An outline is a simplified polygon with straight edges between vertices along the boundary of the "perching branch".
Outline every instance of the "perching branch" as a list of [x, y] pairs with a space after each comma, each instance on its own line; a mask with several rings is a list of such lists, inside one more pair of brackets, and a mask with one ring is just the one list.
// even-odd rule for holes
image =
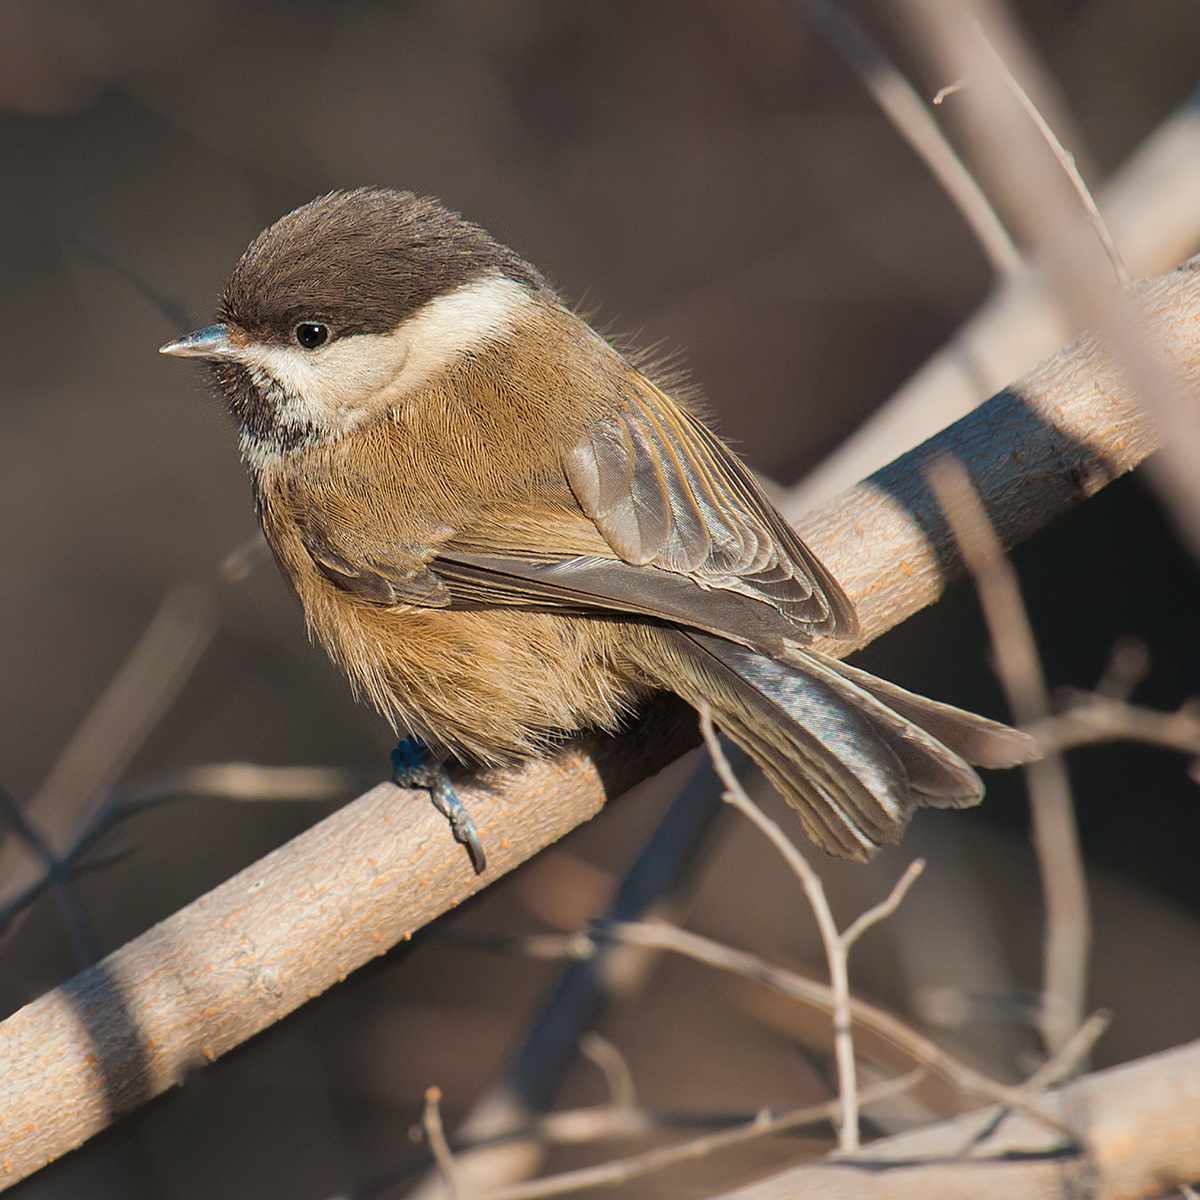
[[[379, 786], [0, 1024], [0, 1184], [17, 1181], [176, 1083], [190, 1070], [237, 1046], [593, 815], [605, 803], [697, 742], [695, 717], [666, 698], [649, 706], [640, 725], [622, 738], [574, 742], [552, 758], [465, 781], [459, 790], [489, 850], [491, 869], [478, 878], [423, 795]], [[963, 570], [952, 539], [919, 468], [936, 450], [951, 453], [966, 465], [1003, 544], [1018, 543], [1138, 463], [1154, 448], [1153, 436], [1127, 385], [1093, 338], [1083, 338], [937, 437], [811, 515], [800, 531], [845, 587], [858, 609], [865, 643], [933, 601]], [[1182, 375], [1194, 386], [1200, 379], [1200, 264], [1190, 265], [1136, 290], [1143, 317], [1159, 333]], [[846, 654], [852, 646], [822, 646]]]

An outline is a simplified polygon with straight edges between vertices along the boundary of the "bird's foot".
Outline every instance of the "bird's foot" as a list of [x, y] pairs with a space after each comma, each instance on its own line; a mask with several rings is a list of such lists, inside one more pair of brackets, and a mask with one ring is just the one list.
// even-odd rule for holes
[[447, 773], [444, 758], [438, 758], [420, 738], [406, 736], [391, 753], [394, 781], [399, 787], [427, 790], [435, 807], [448, 820], [454, 838], [467, 849], [476, 874], [483, 874], [487, 864], [486, 856], [474, 822], [458, 798]]

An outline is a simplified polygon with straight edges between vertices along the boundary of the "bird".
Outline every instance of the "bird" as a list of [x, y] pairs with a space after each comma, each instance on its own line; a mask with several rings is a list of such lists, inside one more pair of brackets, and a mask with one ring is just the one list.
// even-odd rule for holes
[[974, 806], [984, 793], [974, 766], [1008, 767], [1037, 756], [1032, 738], [1008, 726], [921, 696], [818, 651], [817, 638], [854, 640], [860, 628], [843, 588], [775, 508], [750, 468], [706, 425], [691, 394], [600, 334], [523, 257], [436, 200], [378, 186], [326, 193], [276, 221], [251, 243], [228, 277], [213, 324], [162, 347], [163, 354], [206, 360], [212, 384], [234, 418], [260, 524], [281, 571], [300, 600], [310, 634], [404, 738], [392, 758], [397, 782], [426, 787], [481, 871], [487, 856], [446, 772], [451, 761], [494, 766], [543, 755], [576, 734], [617, 730], [654, 693], [671, 691], [696, 708], [707, 705], [721, 731], [751, 757], [797, 814], [810, 840], [831, 854], [863, 862], [900, 837], [915, 808]]

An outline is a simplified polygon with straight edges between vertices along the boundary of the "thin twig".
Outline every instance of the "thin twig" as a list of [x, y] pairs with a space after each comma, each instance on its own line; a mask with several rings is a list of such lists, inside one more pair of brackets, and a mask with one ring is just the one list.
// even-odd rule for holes
[[[775, 502], [791, 521], [829, 499], [972, 410], [1000, 388], [1024, 374], [1077, 330], [1040, 280], [1034, 277], [998, 288], [972, 317], [846, 440]], [[1193, 94], [1138, 147], [1098, 192], [1098, 203], [1134, 277], [1153, 276], [1179, 265], [1200, 243], [1200, 122]]]
[[88, 801], [116, 780], [157, 721], [173, 703], [211, 639], [216, 627], [215, 602], [211, 589], [201, 585], [184, 585], [174, 588], [163, 601], [141, 639], [67, 745], [29, 806], [45, 829], [48, 823], [39, 813], [53, 811], [55, 829], [48, 834], [52, 846], [60, 855], [70, 843], [70, 829]]
[[[1032, 817], [1033, 840], [1038, 860], [1046, 910], [1040, 1031], [1050, 1054], [1056, 1053], [1077, 1031], [1083, 1019], [1090, 934], [1090, 922], [1086, 881], [1065, 762], [1060, 754], [1051, 754], [1025, 767]], [[1036, 645], [1015, 572], [962, 465], [946, 456], [929, 463], [925, 474], [973, 576], [989, 631], [996, 669], [1015, 719], [1024, 727], [1048, 718], [1049, 702]]]
[[[656, 1148], [638, 1155], [488, 1192], [485, 1200], [534, 1200], [598, 1186], [614, 1186], [682, 1162], [704, 1157], [731, 1146], [835, 1117], [839, 1111], [838, 1101], [828, 1101], [773, 1118], [766, 1109], [751, 1122], [733, 1129], [707, 1135], [681, 1143]], [[860, 1102], [865, 1105], [908, 1091], [920, 1081], [924, 1072], [918, 1069], [902, 1077], [863, 1089]]]
[[1020, 278], [1026, 271], [1021, 254], [988, 199], [943, 133], [914, 87], [843, 7], [832, 0], [791, 0], [794, 7], [817, 28], [858, 77], [900, 135], [919, 156], [960, 212], [999, 276], [1008, 279]]
[[[210, 588], [198, 585], [176, 587], [167, 595], [132, 652], [82, 722], [24, 811], [41, 832], [54, 858], [64, 861], [91, 817], [91, 806], [115, 783], [154, 726], [180, 692], [215, 631], [214, 599]], [[0, 909], [12, 916], [20, 912], [15, 900], [37, 886], [37, 874], [42, 868], [16, 846], [0, 847]]]
[[924, 870], [926, 864], [924, 859], [919, 858], [912, 861], [885, 899], [860, 915], [839, 937], [847, 951], [866, 930], [893, 913], [902, 901], [908, 890]]
[[1142, 638], [1127, 636], [1118, 639], [1114, 645], [1104, 672], [1092, 691], [1111, 700], [1128, 701], [1137, 687], [1145, 678], [1149, 672], [1151, 665], [1149, 650]]
[[[43, 874], [41, 882], [21, 895], [25, 903], [31, 904], [47, 885], [53, 889], [60, 911], [67, 927], [75, 957], [82, 968], [97, 962], [100, 956], [99, 941], [75, 887], [75, 873], [69, 863], [56, 856], [45, 837], [8, 791], [0, 785], [0, 818], [41, 861]], [[5, 929], [16, 911], [4, 914], [0, 929]]]
[[727, 759], [713, 725], [711, 710], [706, 702], [699, 709], [701, 731], [715, 767], [726, 788], [723, 798], [750, 819], [768, 838], [792, 868], [800, 880], [816, 918], [824, 946], [831, 979], [835, 1055], [838, 1071], [840, 1103], [840, 1149], [843, 1154], [853, 1153], [859, 1145], [857, 1078], [851, 1027], [851, 1004], [848, 976], [848, 956], [850, 947], [865, 930], [894, 911], [925, 866], [921, 860], [912, 863], [884, 901], [863, 914], [843, 933], [839, 932], [820, 877], [792, 841], [751, 799], [742, 786]]
[[1194, 556], [1200, 557], [1200, 427], [1190, 392], [1165, 351], [1165, 341], [1148, 337], [1124, 291], [1114, 284], [1111, 265], [1100, 251], [1076, 192], [1038, 130], [1012, 92], [975, 26], [983, 26], [989, 43], [1026, 80], [1037, 76], [1036, 61], [999, 0], [899, 0], [899, 6], [912, 14], [920, 44], [928, 48], [938, 70], [952, 77], [966, 73], [973, 83], [965, 94], [967, 132], [976, 161], [986, 163], [1005, 202], [1005, 209], [1039, 251], [1053, 289], [1079, 327], [1095, 327], [1103, 334], [1105, 345], [1156, 426], [1163, 447], [1147, 473], [1173, 517], [1176, 529]]
[[610, 1105], [617, 1109], [632, 1109], [636, 1107], [636, 1091], [631, 1071], [624, 1057], [615, 1045], [592, 1029], [581, 1038], [579, 1045], [580, 1052], [602, 1071], [608, 1087]]
[[459, 1173], [451, 1150], [446, 1139], [440, 1111], [441, 1089], [433, 1085], [426, 1090], [422, 1124], [432, 1153], [438, 1168], [443, 1177], [451, 1200], [461, 1200], [460, 1181]]
[[1191, 754], [1200, 754], [1200, 714], [1194, 701], [1186, 702], [1176, 713], [1164, 712], [1109, 699], [1099, 695], [1085, 693], [1080, 701], [1064, 712], [1049, 716], [1023, 727], [1047, 753], [1084, 745], [1122, 740], [1142, 742]]
[[1084, 1062], [1095, 1044], [1111, 1024], [1112, 1014], [1107, 1010], [1101, 1009], [1090, 1015], [1073, 1036], [1056, 1054], [1045, 1062], [1020, 1086], [1020, 1090], [1032, 1094], [1058, 1084], [1073, 1074]]
[[[79, 857], [83, 843], [93, 839], [111, 802], [110, 791], [154, 727], [181, 692], [216, 631], [216, 597], [209, 583], [177, 584], [162, 601], [140, 639], [67, 744], [25, 811], [28, 821], [43, 832], [44, 850], [34, 850], [47, 868], [41, 880], [36, 879], [37, 866], [13, 847], [0, 847], [0, 930], [24, 912], [26, 898], [38, 896], [48, 882], [53, 884], [82, 961], [94, 961], [97, 953], [95, 939], [75, 908], [72, 872], [65, 867]], [[216, 582], [233, 585], [244, 580], [268, 548], [260, 532], [228, 554], [215, 571]]]
[[230, 551], [217, 567], [218, 575], [223, 581], [236, 584], [244, 581], [252, 571], [257, 563], [270, 560], [270, 549], [264, 535], [260, 530]]
[[598, 949], [595, 941], [585, 933], [515, 935], [450, 926], [437, 929], [433, 935], [440, 940], [464, 945], [479, 950], [543, 960], [560, 960], [567, 959], [586, 960], [594, 957]]
[[840, 1102], [840, 1147], [843, 1153], [852, 1153], [858, 1148], [857, 1083], [850, 1019], [847, 957], [820, 878], [797, 848], [778, 826], [755, 805], [736, 778], [716, 735], [709, 706], [705, 702], [700, 709], [701, 730], [717, 771], [726, 786], [724, 799], [744, 814], [767, 836], [800, 880], [815, 916], [826, 953], [834, 998], [833, 1022]]
[[[756, 955], [739, 950], [661, 921], [656, 920], [630, 923], [614, 923], [604, 926], [604, 936], [625, 944], [650, 946], [675, 952], [718, 969], [741, 975], [771, 987], [789, 998], [804, 1001], [832, 1014], [835, 1009], [835, 995], [829, 986], [770, 963]], [[908, 1055], [913, 1062], [944, 1077], [962, 1091], [1025, 1112], [1074, 1141], [1076, 1135], [1068, 1125], [1046, 1111], [1022, 1085], [1008, 1085], [993, 1079], [958, 1059], [896, 1017], [860, 999], [850, 997], [850, 1012], [852, 1021]]]
[[147, 810], [186, 797], [204, 796], [235, 801], [326, 801], [346, 795], [363, 780], [357, 772], [331, 767], [275, 767], [244, 763], [201, 764], [131, 784], [114, 786], [93, 808], [91, 820], [61, 857], [53, 853], [49, 844], [14, 800], [0, 789], [0, 816], [39, 859], [37, 873], [27, 872], [28, 881], [20, 891], [8, 890], [8, 897], [0, 906], [0, 932], [6, 931], [13, 919], [24, 913], [48, 887], [53, 887], [77, 957], [84, 966], [99, 958], [98, 942], [73, 886], [79, 876], [112, 866], [133, 852], [127, 847], [101, 860], [86, 857], [99, 840], [119, 824]]
[[1037, 127], [1070, 180], [1083, 206], [1089, 221], [1108, 257], [1119, 285], [1124, 289], [1132, 284], [1132, 278], [1091, 193], [1080, 172], [1074, 155], [1066, 149], [1054, 131], [987, 38], [977, 22], [975, 28], [982, 43], [1004, 80], [1005, 84]]

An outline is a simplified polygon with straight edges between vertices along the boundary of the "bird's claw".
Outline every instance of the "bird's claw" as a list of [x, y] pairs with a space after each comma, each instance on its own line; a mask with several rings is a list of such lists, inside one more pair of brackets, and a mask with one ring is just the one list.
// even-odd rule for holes
[[448, 821], [455, 840], [466, 847], [476, 874], [483, 874], [487, 864], [486, 855], [473, 820], [457, 796], [445, 767], [445, 758], [438, 759], [420, 738], [409, 737], [402, 740], [391, 754], [394, 781], [399, 787], [421, 789], [429, 792], [433, 805]]

